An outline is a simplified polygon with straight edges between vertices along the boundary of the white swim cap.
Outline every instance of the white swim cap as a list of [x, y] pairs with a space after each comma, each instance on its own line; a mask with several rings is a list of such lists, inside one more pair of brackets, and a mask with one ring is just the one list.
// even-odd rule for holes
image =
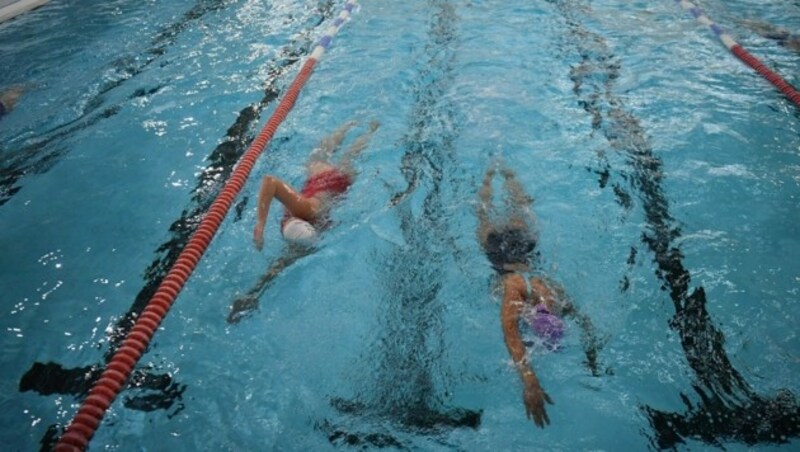
[[287, 240], [304, 244], [309, 244], [315, 240], [317, 236], [317, 232], [313, 225], [301, 219], [293, 217], [284, 222], [282, 230], [283, 237]]

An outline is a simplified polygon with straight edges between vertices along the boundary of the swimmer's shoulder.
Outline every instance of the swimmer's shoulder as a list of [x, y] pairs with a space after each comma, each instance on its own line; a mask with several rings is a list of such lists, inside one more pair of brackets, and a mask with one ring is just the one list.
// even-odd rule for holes
[[503, 276], [503, 283], [507, 291], [508, 290], [516, 291], [522, 294], [527, 294], [527, 284], [526, 280], [524, 276], [518, 273], [509, 273]]

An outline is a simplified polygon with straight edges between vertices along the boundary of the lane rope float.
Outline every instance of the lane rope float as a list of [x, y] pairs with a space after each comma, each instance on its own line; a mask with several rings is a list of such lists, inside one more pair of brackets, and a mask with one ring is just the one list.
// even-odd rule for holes
[[348, 0], [343, 9], [323, 35], [266, 124], [242, 157], [218, 196], [212, 204], [192, 236], [127, 335], [119, 349], [115, 353], [98, 379], [56, 445], [55, 450], [59, 452], [85, 450], [109, 407], [126, 383], [133, 369], [146, 350], [154, 334], [203, 255], [207, 249], [238, 194], [245, 184], [258, 158], [294, 105], [301, 90], [310, 76], [316, 64], [330, 45], [333, 38], [357, 6], [357, 0]]
[[775, 72], [762, 63], [759, 59], [754, 56], [747, 51], [717, 24], [708, 17], [701, 8], [687, 0], [675, 0], [682, 8], [689, 11], [700, 23], [709, 27], [726, 47], [738, 58], [757, 72], [764, 78], [774, 85], [780, 91], [791, 101], [795, 104], [800, 107], [800, 92]]

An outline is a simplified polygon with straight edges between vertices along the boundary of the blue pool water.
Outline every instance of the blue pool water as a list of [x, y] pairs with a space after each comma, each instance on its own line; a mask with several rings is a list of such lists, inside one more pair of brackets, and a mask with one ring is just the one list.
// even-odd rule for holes
[[[547, 2], [430, 0], [406, 2], [363, 1], [319, 65], [137, 367], [132, 385], [115, 400], [90, 445], [97, 450], [321, 450], [338, 448], [442, 450], [639, 450], [675, 447], [682, 450], [792, 450], [798, 447], [800, 340], [797, 335], [800, 282], [800, 112], [770, 85], [728, 53], [710, 32], [673, 2], [555, 0]], [[62, 0], [0, 25], [1, 84], [29, 84], [17, 108], [0, 122], [0, 334], [0, 438], [9, 451], [46, 448], [75, 413], [88, 387], [181, 248], [235, 161], [266, 120], [314, 44], [342, 7], [343, 2], [287, 0], [68, 1]], [[540, 270], [564, 286], [570, 298], [592, 320], [603, 343], [595, 373], [587, 367], [578, 326], [569, 322], [562, 351], [533, 356], [535, 371], [555, 404], [547, 407], [551, 425], [539, 430], [525, 416], [520, 384], [503, 342], [495, 277], [476, 240], [476, 195], [485, 167], [498, 160], [514, 169], [533, 202], [540, 239]], [[283, 271], [261, 297], [259, 309], [236, 325], [225, 322], [231, 306], [285, 250], [277, 232], [279, 213], [271, 215], [264, 252], [251, 246], [258, 179], [268, 173], [301, 185], [306, 155], [323, 136], [351, 118], [360, 122], [350, 140], [374, 118], [382, 125], [356, 165], [360, 176], [333, 213], [334, 225], [314, 252]], [[800, 30], [800, 2], [738, 0], [698, 2], [708, 14], [790, 83], [800, 86], [800, 55], [745, 28], [741, 19], [760, 19], [790, 30]]]

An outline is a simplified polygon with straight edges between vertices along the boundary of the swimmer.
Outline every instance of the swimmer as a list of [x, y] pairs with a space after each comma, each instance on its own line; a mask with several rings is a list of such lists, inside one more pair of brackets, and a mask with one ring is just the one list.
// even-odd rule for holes
[[797, 53], [800, 53], [800, 35], [792, 33], [787, 30], [783, 29], [767, 23], [751, 20], [741, 20], [740, 23], [747, 28], [765, 38], [776, 41], [780, 45]]
[[298, 193], [287, 184], [272, 176], [266, 176], [263, 180], [259, 194], [257, 223], [254, 232], [255, 247], [261, 251], [263, 244], [263, 232], [272, 199], [276, 198], [287, 208], [282, 222], [282, 234], [289, 243], [286, 253], [275, 261], [266, 272], [246, 293], [234, 300], [227, 319], [228, 323], [237, 323], [258, 307], [258, 300], [274, 279], [286, 268], [314, 251], [314, 242], [318, 229], [327, 226], [325, 216], [333, 200], [345, 192], [355, 177], [355, 172], [352, 167], [352, 160], [364, 150], [372, 136], [379, 126], [378, 121], [373, 121], [366, 132], [354, 141], [336, 166], [329, 161], [333, 153], [338, 149], [349, 129], [354, 126], [356, 122], [348, 122], [322, 141], [312, 153], [307, 168], [308, 178], [302, 190]]
[[24, 91], [24, 85], [16, 85], [11, 87], [4, 91], [0, 92], [0, 118], [8, 114], [14, 107], [17, 103], [19, 99]]
[[[596, 355], [600, 347], [594, 338], [591, 322], [587, 317], [579, 313], [567, 299], [562, 288], [542, 276], [535, 275], [528, 278], [524, 275], [534, 271], [533, 266], [538, 257], [536, 249], [538, 237], [535, 231], [535, 219], [530, 207], [533, 201], [525, 192], [512, 171], [501, 169], [509, 206], [507, 219], [498, 223], [493, 223], [490, 218], [492, 207], [492, 183], [496, 168], [490, 167], [486, 172], [479, 192], [478, 217], [478, 240], [492, 266], [497, 272], [502, 281], [503, 293], [501, 312], [501, 322], [506, 345], [523, 385], [523, 400], [528, 418], [533, 420], [536, 426], [543, 427], [550, 422], [545, 406], [553, 403], [549, 395], [544, 391], [534, 370], [526, 346], [536, 341], [548, 350], [557, 350], [566, 331], [562, 318], [573, 315], [584, 332], [583, 338], [589, 367], [596, 374]], [[527, 332], [535, 341], [525, 341], [523, 331]]]
[[262, 181], [258, 199], [257, 223], [254, 229], [253, 238], [257, 250], [262, 250], [264, 229], [272, 200], [276, 198], [285, 206], [286, 212], [281, 227], [285, 239], [310, 244], [316, 236], [317, 229], [325, 226], [327, 214], [333, 202], [347, 190], [355, 178], [355, 173], [351, 161], [364, 150], [372, 136], [379, 126], [378, 121], [372, 121], [367, 131], [356, 140], [345, 153], [338, 164], [333, 164], [330, 159], [340, 145], [349, 129], [356, 124], [352, 121], [345, 124], [328, 137], [323, 140], [317, 148], [312, 151], [307, 167], [307, 180], [302, 189], [298, 192], [285, 182], [273, 176], [265, 176]]

